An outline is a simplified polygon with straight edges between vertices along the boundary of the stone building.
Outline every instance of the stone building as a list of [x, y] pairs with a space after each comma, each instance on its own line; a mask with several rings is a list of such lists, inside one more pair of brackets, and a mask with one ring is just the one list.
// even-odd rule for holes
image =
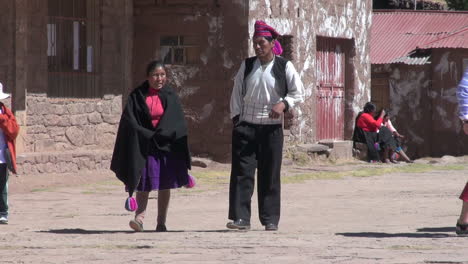
[[468, 139], [462, 131], [462, 125], [458, 117], [458, 105], [456, 97], [457, 86], [462, 77], [463, 72], [468, 66], [468, 12], [456, 11], [414, 11], [388, 10], [374, 13], [373, 20], [371, 44], [372, 78], [372, 101], [376, 102], [378, 106], [389, 109], [397, 128], [401, 134], [406, 135], [405, 145], [409, 148], [407, 153], [414, 158], [427, 156], [464, 155], [468, 154]]
[[305, 83], [306, 101], [285, 122], [290, 142], [342, 141], [350, 138], [356, 113], [370, 97], [369, 35], [372, 5], [370, 0], [237, 0], [231, 1], [211, 0], [5, 0], [0, 2], [0, 10], [4, 11], [0, 21], [0, 80], [13, 95], [11, 104], [21, 125], [21, 133], [18, 141], [20, 172], [25, 173], [49, 173], [108, 168], [122, 107], [130, 90], [144, 80], [144, 68], [151, 59], [161, 59], [169, 65], [171, 81], [181, 97], [189, 124], [190, 148], [195, 155], [208, 156], [221, 161], [229, 161], [231, 122], [228, 116], [229, 100], [234, 76], [243, 59], [254, 54], [250, 43], [255, 19], [263, 19], [284, 35], [281, 41], [285, 49], [285, 57], [292, 60]]

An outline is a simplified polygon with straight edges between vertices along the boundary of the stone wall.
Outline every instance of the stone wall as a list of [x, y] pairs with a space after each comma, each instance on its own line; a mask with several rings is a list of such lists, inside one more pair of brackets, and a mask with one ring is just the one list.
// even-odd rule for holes
[[98, 100], [86, 99], [52, 99], [43, 94], [28, 94], [27, 101], [27, 123], [20, 128], [26, 131], [25, 144], [25, 152], [18, 154], [18, 173], [23, 174], [46, 173], [61, 173], [105, 169], [109, 169], [111, 156], [122, 109], [122, 96], [107, 95]]
[[44, 94], [28, 94], [27, 107], [27, 125], [23, 128], [27, 130], [26, 148], [26, 152], [72, 151], [81, 150], [112, 149], [122, 109], [121, 96], [106, 95], [103, 99], [98, 100], [70, 99], [53, 99], [49, 98]]
[[65, 152], [60, 152], [25, 153], [17, 155], [18, 175], [28, 175], [46, 173], [71, 173], [92, 171], [101, 170], [109, 170], [112, 152], [108, 151], [69, 151]]

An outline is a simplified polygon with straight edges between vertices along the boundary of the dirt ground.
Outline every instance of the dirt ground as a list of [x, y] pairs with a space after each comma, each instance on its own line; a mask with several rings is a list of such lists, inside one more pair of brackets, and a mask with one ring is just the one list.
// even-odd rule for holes
[[146, 232], [132, 233], [127, 224], [133, 215], [124, 209], [125, 194], [123, 185], [109, 172], [56, 175], [10, 177], [10, 224], [0, 226], [0, 263], [257, 263], [468, 263], [468, 238], [455, 236], [454, 226], [462, 204], [457, 198], [468, 178], [468, 157], [436, 159], [421, 161], [417, 164], [377, 165], [352, 162], [333, 164], [310, 164], [306, 166], [289, 166], [283, 169], [282, 202], [282, 215], [278, 232], [266, 232], [258, 221], [256, 193], [253, 198], [252, 230], [246, 232], [226, 230], [229, 166], [211, 163], [207, 168], [194, 167], [193, 173], [198, 177], [198, 185], [193, 189], [173, 190], [167, 225], [169, 233], [154, 233], [156, 222], [156, 195], [152, 196], [145, 223]]

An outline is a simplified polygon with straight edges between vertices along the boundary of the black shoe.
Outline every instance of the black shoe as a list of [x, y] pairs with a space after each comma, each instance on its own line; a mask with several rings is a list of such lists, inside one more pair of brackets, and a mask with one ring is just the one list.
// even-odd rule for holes
[[456, 229], [456, 234], [459, 236], [468, 236], [468, 224], [460, 224], [457, 220]]
[[165, 225], [163, 224], [158, 224], [156, 228], [156, 232], [167, 232], [167, 229]]
[[227, 228], [231, 229], [246, 230], [250, 229], [250, 221], [245, 220], [241, 219], [238, 219], [232, 222], [228, 222], [226, 226]]
[[265, 225], [265, 230], [268, 231], [277, 231], [278, 229], [278, 225], [273, 223], [269, 223]]

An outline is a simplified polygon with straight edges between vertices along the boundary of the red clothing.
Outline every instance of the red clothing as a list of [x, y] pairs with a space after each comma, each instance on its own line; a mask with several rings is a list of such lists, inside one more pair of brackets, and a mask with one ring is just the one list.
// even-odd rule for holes
[[155, 88], [150, 88], [149, 91], [148, 95], [146, 98], [146, 103], [148, 107], [153, 127], [157, 127], [158, 124], [160, 120], [164, 113], [164, 109], [161, 101], [159, 97], [159, 90], [153, 89]]
[[357, 122], [357, 126], [367, 132], [377, 132], [381, 126], [383, 120], [382, 118], [378, 118], [376, 121], [374, 118], [371, 114], [367, 113], [362, 113]]
[[17, 123], [16, 119], [12, 112], [5, 105], [1, 104], [2, 114], [0, 114], [0, 128], [3, 132], [11, 155], [12, 164], [14, 169], [12, 172], [16, 174], [17, 168], [16, 161], [16, 157], [15, 140], [19, 133], [19, 127]]
[[468, 183], [467, 183], [459, 198], [465, 202], [468, 202]]

